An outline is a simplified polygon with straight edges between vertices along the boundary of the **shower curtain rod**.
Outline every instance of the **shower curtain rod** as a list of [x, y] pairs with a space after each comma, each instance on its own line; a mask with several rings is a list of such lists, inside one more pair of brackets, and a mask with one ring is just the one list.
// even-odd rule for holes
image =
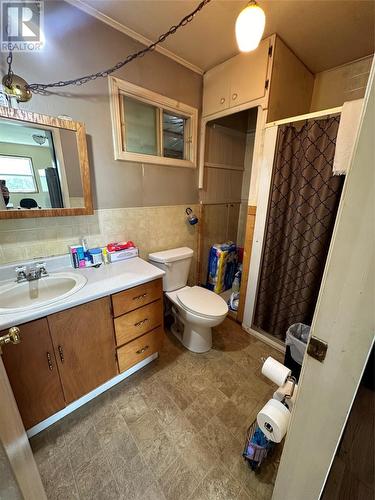
[[276, 121], [272, 122], [266, 123], [265, 128], [267, 128], [300, 121], [305, 120], [316, 118], [330, 117], [342, 112], [342, 106], [338, 107], [332, 108], [319, 111], [302, 115], [295, 116]]

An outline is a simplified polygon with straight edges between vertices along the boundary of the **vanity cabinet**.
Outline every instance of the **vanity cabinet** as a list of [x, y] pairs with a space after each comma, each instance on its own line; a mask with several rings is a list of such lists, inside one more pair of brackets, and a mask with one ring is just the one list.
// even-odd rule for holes
[[106, 297], [49, 316], [20, 326], [21, 343], [15, 345], [9, 344], [4, 347], [2, 357], [25, 428], [28, 429], [62, 409], [68, 404], [86, 394], [114, 376], [118, 373], [116, 360], [114, 336], [110, 297]]
[[48, 316], [48, 323], [55, 352], [66, 404], [73, 402], [118, 374], [114, 345], [114, 332], [111, 311], [111, 300], [109, 296], [63, 311]]
[[162, 285], [162, 279], [158, 279], [146, 283], [112, 295], [113, 314], [115, 318], [119, 316], [134, 310], [140, 307], [162, 298], [163, 294]]
[[158, 279], [153, 281], [116, 294], [112, 296], [117, 354], [118, 363], [120, 372], [125, 371], [131, 367], [154, 353], [159, 351], [162, 341], [163, 329], [163, 297], [162, 280]]
[[[3, 360], [25, 428], [29, 429], [118, 375], [160, 350], [163, 336], [163, 299], [162, 280], [159, 279], [53, 314], [41, 319], [19, 325], [21, 340], [20, 344], [8, 344], [3, 347]], [[0, 335], [5, 335], [8, 331], [2, 331]]]
[[[65, 402], [52, 342], [46, 318], [37, 320], [21, 325], [21, 342], [17, 344], [8, 344], [3, 349], [2, 358], [25, 428], [29, 428], [65, 407]], [[5, 335], [8, 331], [2, 331], [0, 335]]]
[[120, 372], [125, 371], [152, 354], [159, 351], [162, 340], [163, 330], [161, 326], [151, 331], [126, 344], [118, 349], [117, 354]]

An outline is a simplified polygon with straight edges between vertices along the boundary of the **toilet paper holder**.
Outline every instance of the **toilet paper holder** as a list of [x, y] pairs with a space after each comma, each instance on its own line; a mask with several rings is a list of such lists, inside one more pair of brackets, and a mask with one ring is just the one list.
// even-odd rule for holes
[[[283, 438], [287, 430], [285, 423], [285, 412], [286, 410], [289, 418], [293, 407], [296, 391], [298, 387], [296, 378], [289, 371], [289, 375], [287, 375], [283, 382], [279, 379], [281, 384], [273, 396], [258, 414], [257, 419], [258, 424], [265, 434], [268, 439], [276, 443], [280, 442]], [[278, 377], [273, 376], [273, 373], [269, 371], [269, 360], [267, 368], [263, 374], [275, 383]], [[280, 419], [275, 428], [273, 418]], [[281, 407], [281, 408], [276, 411], [276, 400]], [[275, 403], [272, 407], [271, 401], [275, 401]], [[285, 369], [284, 367], [276, 368], [278, 369]], [[284, 413], [280, 410], [284, 407]], [[282, 370], [281, 371], [281, 376], [283, 376]], [[267, 413], [261, 414], [262, 411]], [[272, 363], [273, 358], [270, 358]], [[270, 408], [267, 407], [271, 404]]]
[[289, 376], [286, 381], [284, 385], [288, 382], [292, 382], [292, 384], [290, 394], [285, 394], [284, 400], [285, 399], [292, 399], [297, 382], [296, 378], [293, 376]]

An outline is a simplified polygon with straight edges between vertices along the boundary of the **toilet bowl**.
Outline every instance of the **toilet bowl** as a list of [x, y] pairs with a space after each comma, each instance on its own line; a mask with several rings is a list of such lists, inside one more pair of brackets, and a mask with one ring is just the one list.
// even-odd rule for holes
[[171, 301], [174, 321], [171, 328], [172, 333], [179, 339], [186, 348], [193, 352], [200, 353], [206, 352], [212, 348], [212, 327], [219, 325], [225, 318], [228, 312], [228, 306], [222, 298], [213, 292], [198, 286], [188, 287], [187, 282], [193, 251], [186, 247], [183, 247], [149, 254], [149, 261], [154, 265], [164, 270], [163, 283], [163, 289], [167, 298]]
[[224, 300], [213, 292], [197, 286], [192, 287], [185, 287], [179, 290], [171, 292], [167, 292], [166, 295], [171, 301], [173, 305], [172, 310], [174, 317], [174, 322], [171, 328], [172, 331], [187, 349], [199, 353], [207, 352], [212, 346], [212, 327], [219, 325], [225, 318], [228, 312], [228, 306]]

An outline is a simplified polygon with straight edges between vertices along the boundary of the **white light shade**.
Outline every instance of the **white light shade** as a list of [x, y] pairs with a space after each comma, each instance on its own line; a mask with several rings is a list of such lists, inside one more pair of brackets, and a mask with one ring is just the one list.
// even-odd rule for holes
[[254, 2], [241, 11], [236, 21], [235, 30], [237, 42], [240, 51], [245, 52], [251, 51], [257, 48], [264, 32], [265, 24], [265, 12]]

